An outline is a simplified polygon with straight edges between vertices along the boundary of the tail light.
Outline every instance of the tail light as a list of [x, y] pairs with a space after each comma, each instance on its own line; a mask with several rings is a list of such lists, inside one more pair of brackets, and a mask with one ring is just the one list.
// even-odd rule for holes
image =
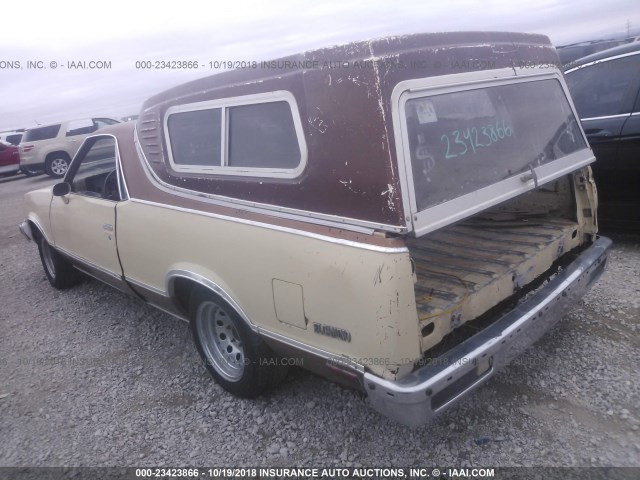
[[19, 148], [22, 153], [25, 153], [33, 149], [34, 147], [34, 145], [30, 145], [26, 144], [28, 145], [20, 145]]

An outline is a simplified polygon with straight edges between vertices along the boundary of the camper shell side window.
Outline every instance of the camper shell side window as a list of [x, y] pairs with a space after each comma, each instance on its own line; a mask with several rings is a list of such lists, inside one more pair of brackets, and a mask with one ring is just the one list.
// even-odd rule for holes
[[307, 150], [295, 98], [288, 91], [275, 92], [216, 100], [170, 107], [165, 114], [164, 127], [170, 166], [173, 171], [181, 173], [234, 175], [264, 177], [295, 178], [301, 174], [307, 162]]

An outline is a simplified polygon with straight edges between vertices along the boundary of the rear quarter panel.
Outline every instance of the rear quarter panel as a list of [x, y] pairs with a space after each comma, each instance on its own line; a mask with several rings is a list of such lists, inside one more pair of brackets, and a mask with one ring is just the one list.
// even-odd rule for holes
[[[173, 270], [185, 270], [199, 275], [217, 284], [236, 302], [254, 325], [338, 355], [344, 355], [386, 378], [395, 378], [402, 366], [420, 357], [419, 335], [411, 266], [408, 251], [402, 247], [391, 252], [358, 247], [248, 223], [132, 201], [118, 205], [118, 249], [126, 278], [167, 293], [167, 276]], [[274, 304], [273, 279], [302, 286], [304, 317], [300, 322], [306, 328], [279, 321]], [[317, 323], [347, 330], [352, 335], [349, 342], [315, 333], [312, 325]]]

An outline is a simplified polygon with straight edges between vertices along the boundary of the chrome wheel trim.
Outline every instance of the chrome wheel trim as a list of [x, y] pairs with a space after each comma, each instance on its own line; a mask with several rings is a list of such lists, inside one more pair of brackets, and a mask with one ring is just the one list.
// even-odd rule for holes
[[50, 246], [46, 240], [42, 240], [42, 255], [44, 262], [45, 267], [50, 276], [54, 279], [56, 278], [56, 274], [55, 269], [53, 258], [53, 254]]
[[202, 348], [208, 361], [223, 378], [232, 382], [239, 381], [243, 376], [245, 364], [244, 348], [240, 337], [231, 316], [217, 304], [211, 301], [205, 301], [199, 305], [196, 314], [196, 327]]
[[60, 176], [65, 174], [68, 168], [68, 163], [65, 159], [61, 158], [55, 158], [51, 161], [50, 168], [51, 172], [55, 174]]

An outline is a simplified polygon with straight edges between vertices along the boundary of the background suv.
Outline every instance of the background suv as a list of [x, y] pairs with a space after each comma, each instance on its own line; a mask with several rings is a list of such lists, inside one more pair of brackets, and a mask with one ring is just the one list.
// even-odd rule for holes
[[90, 134], [103, 127], [121, 122], [111, 118], [92, 118], [87, 119], [67, 121], [28, 129], [25, 133], [20, 144], [20, 168], [26, 175], [32, 175], [44, 172], [56, 179], [64, 176], [73, 157], [86, 137]]

